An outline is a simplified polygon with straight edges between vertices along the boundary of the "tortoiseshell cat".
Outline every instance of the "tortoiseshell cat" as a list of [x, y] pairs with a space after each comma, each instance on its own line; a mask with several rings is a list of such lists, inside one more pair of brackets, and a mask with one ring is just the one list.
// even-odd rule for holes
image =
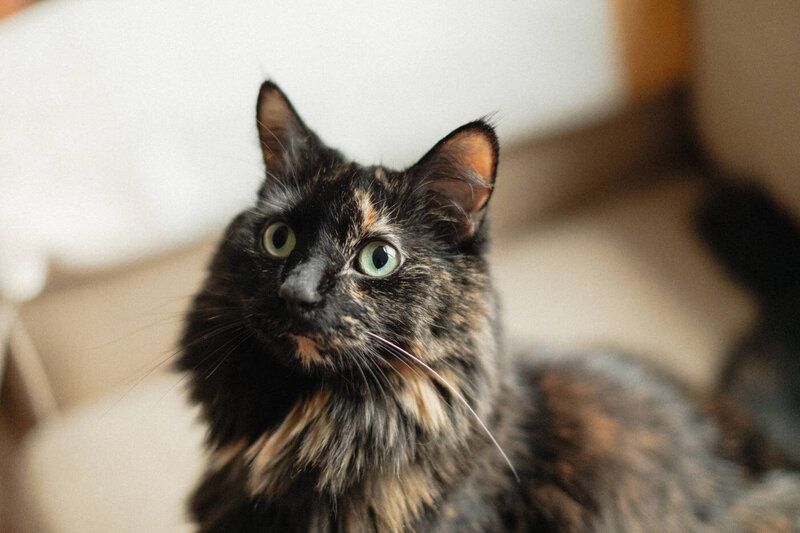
[[721, 531], [800, 531], [800, 485], [792, 473], [768, 472], [780, 462], [738, 419], [701, 406], [677, 386], [631, 362], [603, 353], [544, 359], [515, 359], [501, 346], [494, 295], [485, 258], [487, 243], [486, 209], [497, 171], [498, 145], [494, 130], [483, 121], [470, 122], [449, 134], [412, 167], [402, 172], [350, 163], [306, 127], [278, 87], [266, 81], [258, 94], [257, 123], [268, 175], [254, 206], [236, 217], [223, 238], [205, 283], [187, 318], [180, 367], [191, 374], [191, 391], [209, 425], [210, 464], [191, 501], [191, 513], [201, 532], [284, 532]]

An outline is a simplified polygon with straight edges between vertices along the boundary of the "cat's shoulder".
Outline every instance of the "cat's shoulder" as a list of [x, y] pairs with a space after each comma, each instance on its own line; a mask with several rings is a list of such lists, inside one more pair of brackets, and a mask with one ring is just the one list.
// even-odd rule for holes
[[699, 397], [666, 372], [632, 356], [610, 350], [594, 350], [579, 352], [563, 352], [539, 349], [518, 350], [514, 358], [517, 375], [532, 407], [530, 423], [538, 436], [568, 436], [575, 439], [575, 445], [582, 448], [608, 451], [610, 457], [620, 457], [620, 448], [636, 449], [655, 455], [669, 456], [679, 449], [707, 449], [718, 437], [717, 424]]
[[537, 390], [544, 389], [553, 393], [566, 393], [570, 391], [575, 394], [612, 393], [620, 397], [634, 396], [641, 400], [662, 403], [693, 403], [689, 389], [666, 371], [640, 358], [628, 354], [620, 350], [605, 349], [575, 350], [562, 350], [539, 346], [514, 346], [510, 349], [512, 364], [523, 381]]
[[[534, 525], [543, 530], [589, 530], [618, 531], [638, 526], [648, 530], [669, 519], [676, 524], [675, 530], [690, 531], [706, 517], [716, 501], [729, 498], [721, 493], [738, 481], [738, 471], [732, 464], [721, 460], [716, 453], [719, 435], [716, 424], [684, 388], [664, 373], [636, 359], [614, 352], [597, 350], [580, 353], [545, 353], [537, 351], [518, 353], [516, 376], [530, 406], [523, 423], [527, 454], [523, 476], [524, 490]], [[665, 503], [664, 494], [680, 494], [680, 498]]]

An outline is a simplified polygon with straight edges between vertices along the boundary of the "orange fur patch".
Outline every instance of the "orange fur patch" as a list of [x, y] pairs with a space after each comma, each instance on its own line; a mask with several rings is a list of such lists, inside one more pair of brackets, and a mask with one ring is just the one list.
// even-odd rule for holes
[[293, 340], [297, 343], [297, 355], [306, 367], [310, 366], [314, 363], [319, 363], [323, 361], [323, 359], [315, 342], [306, 337], [292, 335]]
[[[264, 434], [245, 451], [245, 457], [249, 462], [251, 471], [250, 482], [250, 489], [255, 494], [264, 489], [269, 483], [267, 473], [272, 465], [278, 460], [285, 451], [288, 445], [302, 432], [314, 424], [318, 423], [328, 427], [327, 418], [324, 413], [330, 397], [330, 389], [320, 389], [311, 397], [297, 402], [281, 424], [273, 431]], [[313, 428], [309, 433], [320, 446], [324, 446], [326, 441], [330, 436], [325, 428]]]
[[404, 531], [409, 521], [420, 514], [425, 506], [434, 507], [436, 498], [435, 491], [430, 479], [424, 472], [414, 468], [406, 470], [400, 477], [394, 474], [385, 476], [376, 483], [373, 502], [376, 512], [376, 517], [380, 531], [399, 532]]
[[418, 421], [422, 427], [437, 434], [446, 424], [447, 418], [444, 401], [429, 378], [424, 375], [404, 378], [402, 391], [399, 398], [404, 411]]
[[358, 204], [363, 216], [363, 228], [365, 232], [378, 222], [379, 218], [379, 214], [375, 209], [372, 201], [368, 193], [360, 190], [357, 195]]
[[210, 468], [213, 470], [220, 470], [240, 455], [240, 454], [246, 447], [246, 443], [244, 439], [235, 442], [221, 447], [212, 454], [210, 462]]

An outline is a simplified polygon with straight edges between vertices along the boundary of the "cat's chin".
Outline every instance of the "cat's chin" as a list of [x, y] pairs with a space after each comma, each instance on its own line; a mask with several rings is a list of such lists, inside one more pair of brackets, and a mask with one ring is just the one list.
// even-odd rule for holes
[[311, 368], [330, 365], [329, 359], [325, 358], [325, 353], [323, 348], [320, 344], [320, 340], [318, 336], [301, 335], [289, 334], [288, 336], [294, 344], [294, 355], [305, 368]]
[[261, 345], [264, 355], [271, 358], [288, 369], [303, 374], [329, 374], [337, 372], [333, 361], [336, 358], [329, 355], [331, 350], [321, 334], [308, 332], [297, 333], [287, 328], [277, 331], [263, 327], [261, 324], [251, 324], [250, 328]]
[[364, 371], [365, 367], [375, 366], [359, 360], [360, 357], [368, 357], [369, 350], [365, 348], [364, 340], [354, 336], [336, 334], [332, 335], [316, 334], [299, 335], [292, 333], [287, 333], [278, 339], [272, 339], [266, 346], [269, 353], [277, 362], [292, 372], [314, 378], [323, 378], [333, 384], [343, 377], [348, 380]]

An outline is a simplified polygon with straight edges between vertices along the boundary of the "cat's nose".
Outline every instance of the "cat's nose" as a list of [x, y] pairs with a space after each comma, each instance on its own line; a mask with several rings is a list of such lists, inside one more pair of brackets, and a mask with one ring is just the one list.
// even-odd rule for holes
[[294, 268], [279, 287], [278, 292], [278, 296], [291, 306], [311, 306], [320, 303], [323, 299], [319, 290], [319, 286], [324, 272], [324, 266], [315, 261], [310, 261], [299, 265]]
[[287, 279], [279, 288], [278, 293], [279, 297], [291, 304], [298, 304], [311, 305], [321, 302], [321, 297], [318, 291], [310, 286], [300, 283], [295, 283], [295, 280]]

